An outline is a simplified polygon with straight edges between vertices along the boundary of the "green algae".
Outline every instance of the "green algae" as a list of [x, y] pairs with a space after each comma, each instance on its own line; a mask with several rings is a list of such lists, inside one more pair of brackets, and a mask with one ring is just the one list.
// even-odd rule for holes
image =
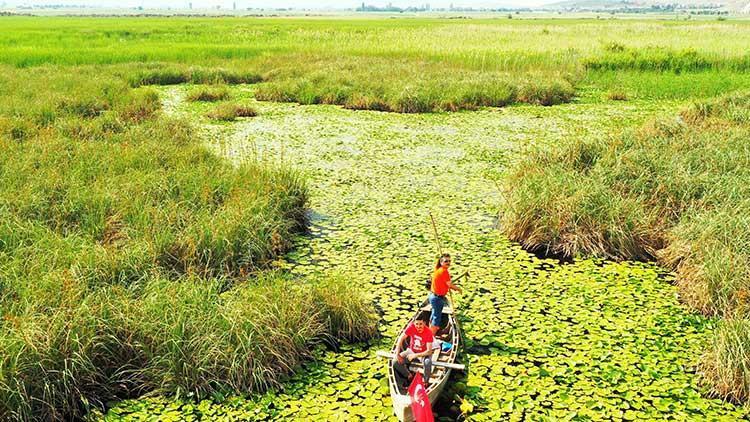
[[471, 277], [461, 282], [465, 294], [454, 296], [468, 344], [460, 357], [468, 366], [467, 374], [456, 374], [437, 407], [438, 417], [453, 420], [463, 411], [470, 420], [598, 420], [691, 419], [735, 420], [747, 416], [743, 408], [701, 396], [694, 369], [714, 322], [692, 314], [680, 305], [670, 276], [651, 264], [584, 261], [566, 264], [533, 256], [495, 231], [497, 204], [503, 199], [494, 181], [508, 163], [522, 155], [526, 147], [553, 146], [572, 136], [604, 137], [617, 129], [637, 124], [651, 115], [676, 109], [675, 102], [577, 103], [549, 108], [523, 106], [450, 114], [408, 115], [346, 110], [331, 106], [305, 106], [254, 102], [251, 88], [233, 87], [233, 97], [258, 109], [259, 117], [230, 123], [214, 123], [204, 118], [206, 105], [182, 103], [184, 88], [166, 88], [170, 111], [201, 122], [206, 140], [221, 154], [233, 160], [275, 160], [299, 168], [311, 178], [310, 234], [297, 238], [294, 250], [274, 265], [301, 276], [335, 269], [349, 275], [354, 283], [367, 286], [381, 315], [380, 342], [315, 350], [315, 360], [307, 364], [281, 388], [260, 395], [220, 397], [197, 402], [189, 398], [146, 398], [118, 403], [103, 418], [107, 420], [386, 420], [393, 419], [384, 362], [374, 356], [374, 350], [387, 348], [426, 293], [422, 283], [429, 273], [436, 253], [428, 211], [436, 216], [444, 245], [454, 256], [453, 275], [470, 269]]

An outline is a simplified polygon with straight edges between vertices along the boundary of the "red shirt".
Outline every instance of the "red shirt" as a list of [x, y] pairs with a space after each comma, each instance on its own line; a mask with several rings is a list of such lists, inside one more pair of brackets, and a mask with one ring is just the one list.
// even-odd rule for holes
[[424, 328], [421, 333], [418, 333], [416, 328], [412, 322], [406, 329], [405, 333], [410, 339], [409, 347], [413, 352], [418, 353], [424, 352], [427, 348], [427, 343], [432, 343], [434, 339], [433, 335], [430, 329], [427, 327]]
[[450, 285], [450, 281], [451, 277], [446, 268], [440, 267], [434, 271], [432, 278], [431, 289], [433, 293], [440, 296], [444, 296], [448, 293]]

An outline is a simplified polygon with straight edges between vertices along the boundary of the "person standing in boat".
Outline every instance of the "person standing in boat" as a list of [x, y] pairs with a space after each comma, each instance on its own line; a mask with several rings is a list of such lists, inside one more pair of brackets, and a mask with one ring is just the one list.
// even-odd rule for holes
[[[420, 359], [424, 368], [424, 382], [426, 386], [431, 376], [432, 362], [431, 357], [434, 338], [433, 333], [427, 328], [427, 315], [425, 311], [417, 317], [413, 322], [409, 324], [399, 338], [396, 344], [395, 355], [393, 361], [394, 369], [406, 379], [412, 378], [405, 361], [411, 362], [416, 359]], [[404, 342], [408, 336], [409, 342], [408, 348], [402, 351]]]
[[446, 296], [450, 290], [454, 290], [460, 293], [461, 289], [451, 283], [451, 277], [448, 271], [451, 263], [451, 256], [447, 253], [443, 253], [438, 260], [434, 271], [432, 275], [430, 292], [428, 299], [432, 309], [430, 321], [430, 330], [433, 335], [439, 331], [442, 318], [442, 310], [446, 303]]

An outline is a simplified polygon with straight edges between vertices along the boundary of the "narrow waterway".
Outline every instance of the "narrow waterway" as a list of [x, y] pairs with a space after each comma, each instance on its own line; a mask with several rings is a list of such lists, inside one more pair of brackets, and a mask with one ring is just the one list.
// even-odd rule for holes
[[[548, 420], [737, 419], [745, 416], [742, 408], [701, 397], [694, 369], [707, 340], [712, 322], [692, 314], [679, 304], [669, 276], [650, 264], [579, 261], [569, 264], [539, 259], [503, 237], [496, 227], [502, 196], [497, 183], [507, 165], [535, 145], [554, 145], [570, 136], [605, 136], [657, 113], [675, 109], [672, 103], [580, 103], [547, 108], [527, 106], [449, 114], [410, 115], [346, 110], [331, 106], [307, 106], [252, 102], [249, 89], [237, 88], [235, 94], [256, 106], [260, 116], [226, 124], [213, 124], [201, 117], [208, 106], [181, 103], [182, 87], [167, 89], [168, 112], [203, 120], [208, 144], [231, 160], [268, 160], [297, 168], [309, 178], [311, 189], [310, 234], [298, 238], [295, 249], [276, 265], [300, 275], [331, 271], [341, 272], [368, 291], [381, 315], [380, 342], [318, 351], [318, 360], [280, 389], [260, 396], [201, 403], [203, 415], [218, 414], [229, 419], [358, 420], [391, 420], [391, 404], [385, 378], [385, 363], [374, 356], [375, 349], [388, 346], [426, 293], [423, 286], [437, 255], [428, 212], [436, 217], [443, 248], [454, 255], [453, 275], [469, 270], [472, 277], [461, 282], [465, 294], [454, 297], [468, 344], [461, 359], [469, 365], [468, 375], [457, 376], [436, 407], [438, 418], [482, 420]], [[168, 411], [186, 414], [183, 406]]]

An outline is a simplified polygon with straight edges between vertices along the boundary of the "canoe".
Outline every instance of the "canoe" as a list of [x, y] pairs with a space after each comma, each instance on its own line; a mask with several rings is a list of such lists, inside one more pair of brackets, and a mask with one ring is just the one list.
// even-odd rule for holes
[[[442, 365], [455, 366], [460, 339], [460, 328], [457, 322], [452, 308], [447, 305], [443, 308], [441, 329], [437, 334], [436, 338], [451, 344], [451, 348], [447, 352], [437, 348], [433, 353], [432, 358], [433, 363], [432, 374], [426, 389], [431, 405], [436, 402], [449, 379], [452, 369]], [[410, 422], [414, 420], [411, 409], [411, 399], [408, 393], [408, 381], [394, 370], [394, 366], [389, 360], [388, 367], [388, 380], [394, 413], [399, 420], [405, 422]], [[423, 312], [430, 313], [431, 309], [429, 302], [425, 301], [409, 322], [404, 327], [401, 333]], [[412, 372], [423, 372], [421, 363], [415, 363], [409, 366]], [[394, 355], [397, 344], [393, 344], [390, 355]]]

